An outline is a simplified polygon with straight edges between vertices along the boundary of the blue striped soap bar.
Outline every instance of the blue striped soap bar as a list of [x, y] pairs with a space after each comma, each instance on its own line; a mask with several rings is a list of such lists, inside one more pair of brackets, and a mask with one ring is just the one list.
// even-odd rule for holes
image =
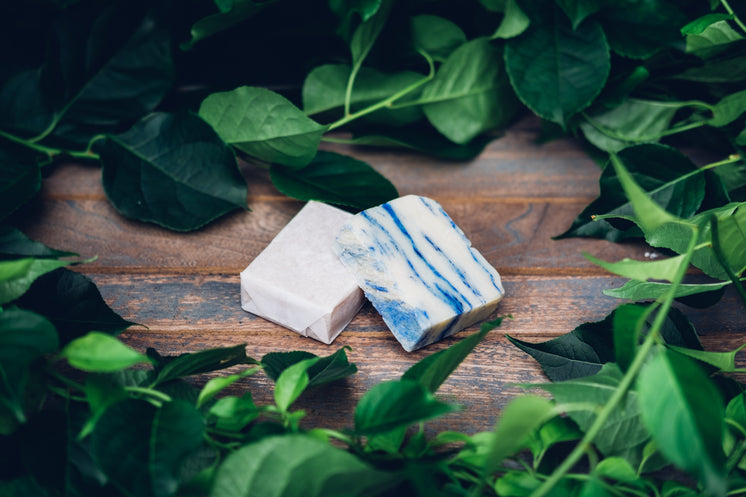
[[504, 293], [499, 274], [471, 244], [462, 231], [436, 201], [425, 197], [409, 195], [358, 213], [345, 224], [336, 239], [335, 249], [342, 263], [350, 269], [366, 296], [381, 315], [389, 328], [406, 351], [412, 351], [451, 335], [468, 326], [486, 318], [495, 310]]

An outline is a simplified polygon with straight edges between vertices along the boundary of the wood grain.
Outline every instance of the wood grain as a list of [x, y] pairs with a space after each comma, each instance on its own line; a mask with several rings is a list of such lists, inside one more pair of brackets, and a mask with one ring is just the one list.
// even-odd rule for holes
[[[152, 346], [165, 356], [246, 342], [248, 355], [258, 358], [271, 351], [305, 350], [324, 356], [349, 345], [349, 358], [359, 366], [359, 373], [341, 382], [306, 392], [297, 405], [307, 411], [306, 426], [350, 427], [355, 403], [373, 384], [397, 378], [419, 359], [450, 345], [478, 328], [473, 326], [453, 337], [411, 354], [403, 350], [368, 303], [331, 347], [304, 337], [240, 310], [238, 273], [251, 262], [302, 206], [301, 202], [281, 196], [271, 184], [266, 170], [240, 163], [249, 186], [248, 203], [252, 211], [234, 212], [193, 233], [177, 233], [122, 217], [105, 198], [97, 166], [65, 163], [49, 171], [39, 196], [14, 216], [17, 225], [29, 236], [56, 248], [73, 251], [96, 261], [74, 267], [94, 280], [108, 304], [127, 319], [140, 323], [121, 334], [123, 340], [140, 351]], [[348, 154], [365, 161], [389, 178], [402, 194], [427, 195], [439, 201], [472, 242], [502, 274], [507, 294], [495, 314], [513, 316], [486, 338], [444, 385], [439, 394], [463, 405], [464, 410], [429, 424], [431, 429], [473, 432], [490, 429], [506, 404], [523, 390], [516, 385], [547, 381], [537, 363], [507, 341], [506, 333], [528, 341], [545, 341], [568, 332], [584, 322], [603, 319], [620, 301], [603, 295], [604, 289], [622, 285], [623, 279], [611, 276], [581, 256], [583, 251], [611, 261], [627, 257], [642, 259], [662, 255], [639, 243], [614, 244], [604, 241], [583, 239], [553, 240], [597, 194], [600, 169], [572, 139], [536, 144], [541, 124], [535, 119], [524, 119], [509, 129], [474, 160], [456, 163], [407, 152], [324, 144], [323, 149]], [[704, 346], [711, 350], [731, 350], [741, 345], [746, 326], [736, 293], [728, 291], [720, 303], [709, 309], [682, 308], [701, 333]], [[232, 385], [231, 394], [250, 389], [258, 403], [272, 402], [272, 383], [261, 373]], [[698, 164], [710, 161], [708, 156], [693, 155]], [[209, 375], [191, 380], [201, 385]]]

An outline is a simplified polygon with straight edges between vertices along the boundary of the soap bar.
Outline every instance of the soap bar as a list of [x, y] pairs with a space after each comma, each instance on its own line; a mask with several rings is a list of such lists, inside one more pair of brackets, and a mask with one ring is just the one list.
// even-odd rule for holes
[[334, 240], [342, 225], [351, 218], [352, 214], [319, 202], [309, 201], [240, 275], [241, 285], [241, 305], [244, 310], [329, 345], [353, 318], [364, 302], [364, 297], [354, 278], [340, 262], [333, 249]]
[[486, 318], [495, 310], [504, 293], [499, 274], [471, 244], [469, 240], [438, 203], [429, 198], [409, 195], [358, 213], [344, 225], [336, 239], [335, 248], [343, 264], [349, 268], [367, 297], [405, 350], [412, 351], [451, 335], [468, 326]]

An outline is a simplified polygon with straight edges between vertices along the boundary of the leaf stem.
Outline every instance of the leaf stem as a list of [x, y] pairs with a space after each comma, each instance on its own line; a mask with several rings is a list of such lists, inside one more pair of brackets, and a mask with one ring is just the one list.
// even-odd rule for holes
[[4, 131], [0, 130], [0, 136], [8, 140], [44, 154], [50, 159], [60, 155], [67, 155], [71, 157], [83, 159], [91, 159], [98, 160], [99, 156], [89, 150], [83, 151], [78, 151], [68, 150], [46, 146], [36, 143], [36, 139], [24, 139]]
[[[331, 131], [359, 118], [385, 107], [390, 106], [397, 100], [410, 93], [431, 80], [434, 76], [434, 64], [431, 58], [425, 52], [420, 52], [426, 59], [430, 67], [430, 72], [421, 79], [402, 89], [383, 100], [354, 113], [350, 113], [349, 108], [349, 94], [345, 98], [345, 116], [328, 126], [328, 131]], [[351, 87], [348, 83], [348, 91], [351, 91]]]
[[543, 484], [532, 493], [530, 497], [542, 497], [548, 494], [582, 457], [603, 427], [609, 417], [623, 400], [653, 347], [659, 338], [660, 330], [671, 307], [677, 289], [684, 276], [689, 265], [698, 236], [698, 230], [697, 226], [692, 226], [692, 235], [685, 256], [678, 267], [670, 288], [664, 298], [648, 333], [628, 369], [614, 393], [587, 431], [583, 438]]
[[720, 0], [720, 2], [729, 14], [731, 14], [733, 17], [734, 22], [746, 33], [746, 26], [736, 15], [733, 10], [730, 6], [727, 0]]
[[719, 230], [717, 218], [714, 214], [709, 217], [711, 231], [712, 247], [714, 253], [719, 263], [723, 268], [735, 287], [745, 306], [746, 306], [746, 292], [739, 278], [733, 271], [721, 247], [719, 236]]

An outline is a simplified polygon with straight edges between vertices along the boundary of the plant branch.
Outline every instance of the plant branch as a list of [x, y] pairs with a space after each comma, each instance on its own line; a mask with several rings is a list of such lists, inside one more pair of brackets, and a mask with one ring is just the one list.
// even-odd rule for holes
[[726, 10], [727, 12], [733, 16], [733, 20], [741, 29], [745, 34], [746, 32], [746, 26], [735, 14], [733, 10], [730, 6], [727, 0], [720, 0], [720, 2]]

